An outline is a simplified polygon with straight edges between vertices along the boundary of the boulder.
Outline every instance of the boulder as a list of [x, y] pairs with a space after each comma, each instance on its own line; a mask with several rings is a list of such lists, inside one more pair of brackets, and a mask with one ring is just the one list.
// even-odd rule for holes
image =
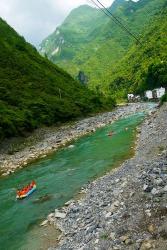
[[59, 218], [64, 219], [66, 216], [66, 214], [58, 211], [59, 210], [55, 209], [55, 218]]

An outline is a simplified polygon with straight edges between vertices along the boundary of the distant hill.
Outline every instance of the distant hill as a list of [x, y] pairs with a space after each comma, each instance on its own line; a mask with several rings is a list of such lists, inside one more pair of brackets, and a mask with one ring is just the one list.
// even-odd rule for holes
[[68, 74], [43, 57], [39, 55], [35, 48], [26, 42], [23, 37], [19, 36], [6, 22], [0, 19], [0, 139], [12, 136], [22, 135], [26, 132], [43, 125], [50, 125], [57, 122], [63, 122], [76, 117], [83, 116], [89, 113], [99, 111], [106, 107], [106, 104], [92, 92], [75, 80]]
[[[111, 88], [116, 77], [115, 72], [123, 59], [127, 57], [127, 53], [131, 53], [133, 52], [128, 52], [137, 42], [110, 19], [100, 11], [97, 9], [85, 5], [73, 10], [60, 27], [57, 28], [55, 32], [43, 41], [40, 46], [40, 53], [46, 56], [52, 61], [66, 70], [74, 77], [81, 71], [85, 73], [89, 80], [89, 87], [109, 93], [112, 93], [116, 90]], [[145, 31], [149, 30], [154, 20], [154, 16], [165, 7], [166, 1], [164, 0], [139, 0], [138, 2], [122, 0], [116, 0], [109, 9], [116, 17], [138, 37], [142, 38]], [[121, 92], [116, 96], [122, 96]], [[121, 85], [120, 81], [117, 87]]]

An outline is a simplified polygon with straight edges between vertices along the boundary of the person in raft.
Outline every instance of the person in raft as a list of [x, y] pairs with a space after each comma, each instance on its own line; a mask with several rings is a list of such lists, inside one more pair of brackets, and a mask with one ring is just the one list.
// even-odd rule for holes
[[32, 182], [21, 190], [18, 190], [17, 193], [18, 197], [19, 196], [23, 195], [33, 188], [36, 183], [34, 182], [36, 181], [32, 181]]

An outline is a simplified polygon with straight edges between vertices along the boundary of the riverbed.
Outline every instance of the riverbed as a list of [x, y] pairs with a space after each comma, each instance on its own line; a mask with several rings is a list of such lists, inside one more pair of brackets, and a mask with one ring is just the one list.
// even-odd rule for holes
[[[126, 161], [118, 168], [95, 180], [84, 187], [85, 196], [78, 201], [71, 201], [68, 206], [64, 206], [54, 213], [50, 215], [52, 220], [61, 230], [62, 234], [59, 244], [49, 248], [49, 250], [79, 249], [86, 250], [99, 250], [103, 249], [108, 250], [112, 249], [115, 250], [145, 250], [150, 249], [163, 250], [167, 250], [167, 128], [167, 103], [161, 107], [151, 112], [149, 116], [145, 118], [144, 122], [137, 129], [138, 132], [134, 156]], [[62, 216], [58, 219], [58, 211]]]
[[[1, 200], [0, 207], [1, 216], [0, 221], [0, 244], [2, 250], [29, 249], [36, 250], [41, 249], [41, 236], [39, 233], [31, 242], [32, 232], [38, 231], [38, 226], [47, 214], [64, 205], [65, 202], [69, 200], [79, 191], [81, 187], [94, 179], [103, 175], [132, 155], [135, 141], [136, 127], [144, 120], [144, 113], [140, 112], [126, 118], [118, 120], [114, 123], [98, 129], [95, 133], [83, 137], [77, 140], [72, 146], [61, 149], [54, 154], [27, 167], [15, 173], [0, 180], [0, 196]], [[37, 191], [30, 197], [22, 201], [16, 201], [15, 196], [16, 189], [23, 186], [33, 179], [37, 182]], [[107, 135], [112, 131], [112, 136]]]
[[31, 134], [27, 137], [18, 138], [14, 138], [7, 140], [3, 141], [0, 145], [0, 175], [5, 176], [12, 174], [19, 169], [24, 167], [40, 158], [43, 158], [47, 155], [51, 154], [56, 151], [75, 140], [87, 134], [91, 134], [97, 129], [105, 126], [112, 123], [117, 120], [123, 118], [127, 117], [128, 115], [132, 115], [138, 112], [148, 111], [156, 105], [153, 103], [132, 103], [124, 106], [118, 107], [111, 112], [102, 113], [88, 118], [81, 119], [77, 121], [59, 126], [41, 128], [36, 130]]

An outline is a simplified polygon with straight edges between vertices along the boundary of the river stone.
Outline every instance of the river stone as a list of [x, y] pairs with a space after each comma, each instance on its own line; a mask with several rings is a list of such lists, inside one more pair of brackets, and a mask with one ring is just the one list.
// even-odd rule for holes
[[68, 206], [74, 202], [74, 200], [70, 200], [66, 202], [65, 205], [66, 206]]
[[125, 244], [128, 245], [132, 244], [134, 242], [132, 240], [128, 238], [128, 239], [125, 240]]
[[55, 222], [54, 221], [55, 215], [56, 214], [52, 213], [47, 216], [47, 220], [51, 223]]
[[151, 242], [147, 241], [148, 242], [143, 242], [140, 248], [140, 250], [147, 250], [152, 249], [152, 246]]
[[154, 224], [150, 224], [148, 227], [148, 231], [152, 234], [154, 234], [156, 231], [156, 226]]
[[108, 211], [112, 213], [114, 213], [117, 209], [117, 207], [112, 204], [110, 208], [108, 208]]
[[151, 217], [151, 212], [148, 208], [147, 210], [145, 210], [146, 215], [149, 217]]
[[121, 236], [120, 239], [123, 243], [124, 242], [129, 239], [129, 236], [127, 235], [123, 235], [125, 236]]
[[64, 213], [59, 212], [56, 208], [55, 211], [55, 217], [58, 218], [64, 219], [66, 216], [66, 214]]
[[152, 195], [155, 195], [159, 193], [157, 189], [155, 188], [154, 187], [151, 191]]
[[108, 212], [105, 216], [105, 218], [109, 218], [111, 216], [111, 212]]
[[41, 226], [47, 226], [48, 222], [48, 220], [44, 220], [40, 225]]
[[112, 240], [116, 239], [115, 238], [115, 234], [116, 236], [115, 232], [114, 232], [110, 233], [109, 239], [110, 238]]
[[143, 187], [143, 191], [148, 192], [152, 191], [151, 190], [150, 187], [146, 184], [144, 184]]

